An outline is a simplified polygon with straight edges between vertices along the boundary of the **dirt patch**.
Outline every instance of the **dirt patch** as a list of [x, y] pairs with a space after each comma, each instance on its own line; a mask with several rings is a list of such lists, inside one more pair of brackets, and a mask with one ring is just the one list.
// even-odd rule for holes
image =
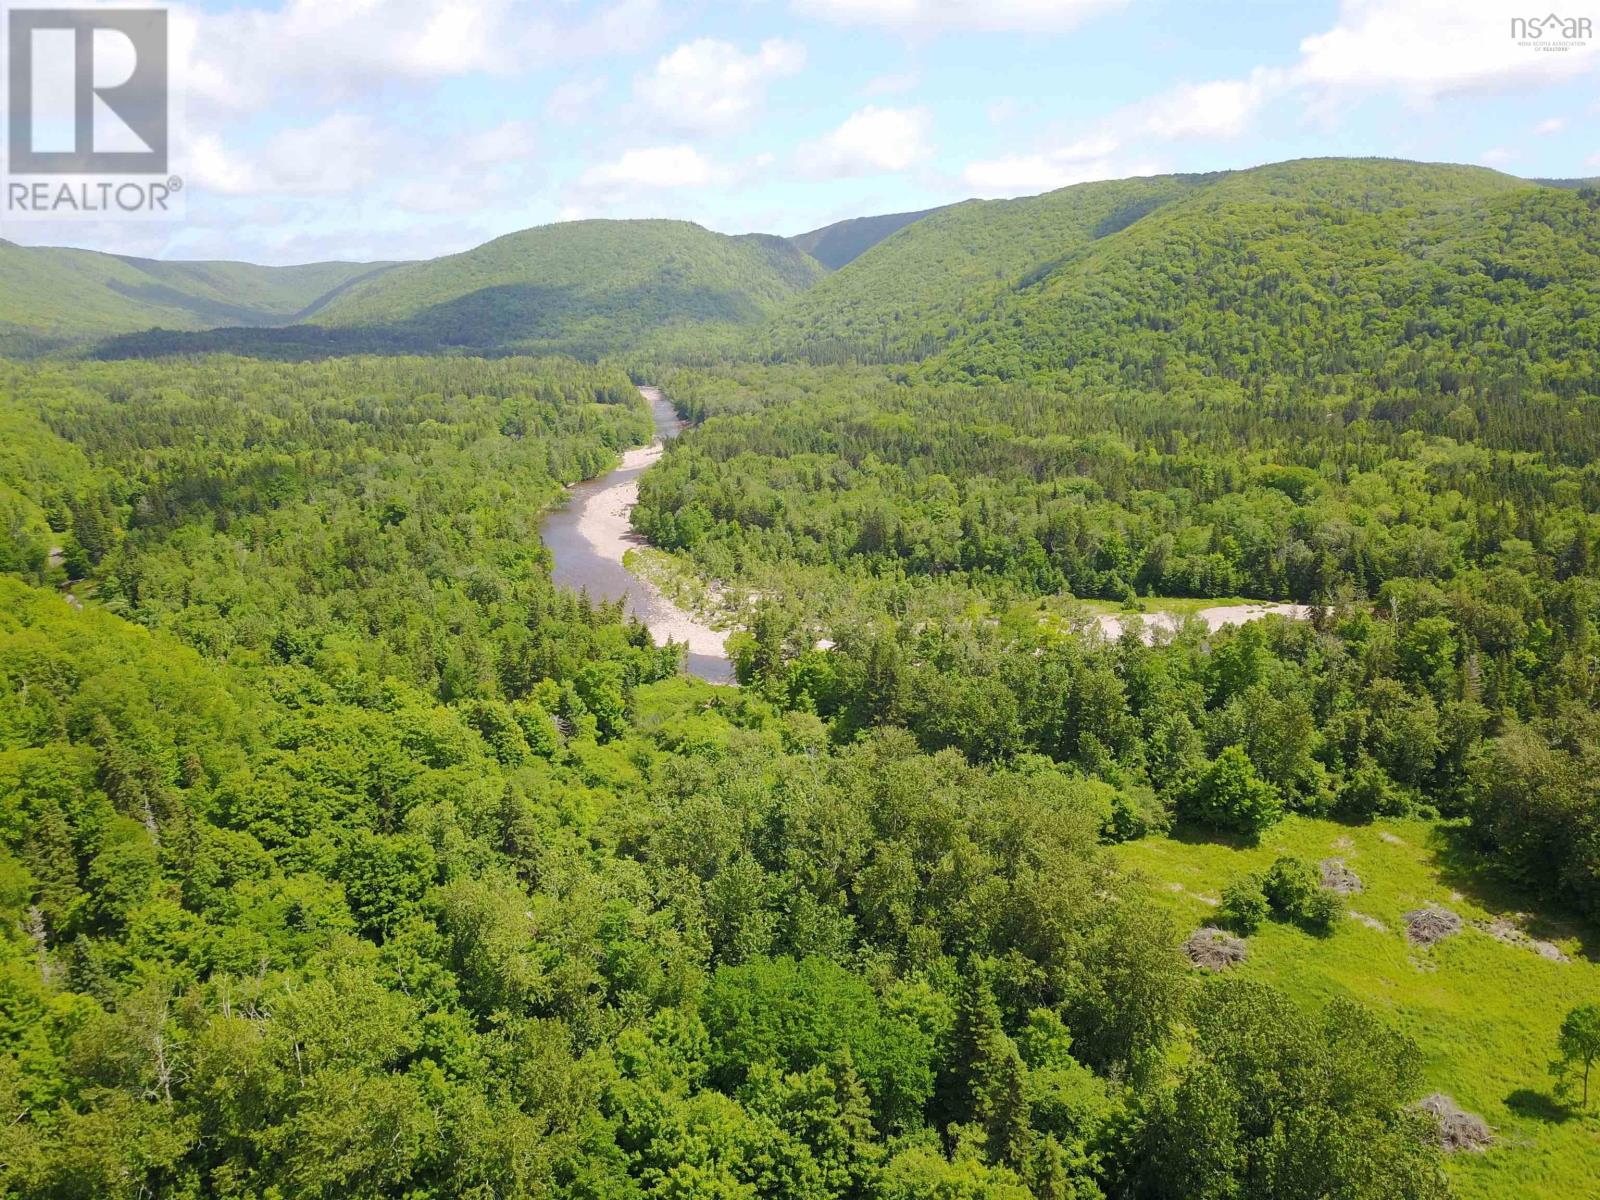
[[1462, 1151], [1483, 1151], [1494, 1141], [1494, 1131], [1481, 1116], [1463, 1111], [1450, 1096], [1435, 1092], [1420, 1101], [1417, 1107], [1435, 1117], [1439, 1127], [1439, 1144], [1447, 1154]]
[[1383, 922], [1373, 917], [1352, 909], [1347, 912], [1350, 918], [1371, 929], [1381, 932], [1386, 932], [1387, 928]]
[[1340, 895], [1350, 895], [1362, 892], [1362, 881], [1346, 864], [1345, 859], [1336, 857], [1322, 860], [1319, 866], [1321, 874], [1321, 887]]
[[1425, 908], [1410, 911], [1404, 914], [1409, 939], [1413, 944], [1424, 947], [1430, 947], [1459, 932], [1463, 923], [1459, 915], [1447, 909], [1430, 906]]
[[1554, 943], [1534, 938], [1519, 927], [1513, 918], [1499, 917], [1491, 921], [1473, 921], [1474, 927], [1505, 944], [1531, 951], [1550, 961], [1557, 962], [1570, 962], [1569, 957]]
[[1378, 831], [1378, 838], [1387, 844], [1400, 846], [1406, 844], [1403, 839], [1387, 831]]
[[1184, 946], [1184, 952], [1193, 964], [1205, 970], [1218, 972], [1228, 970], [1244, 961], [1247, 953], [1245, 941], [1215, 927], [1203, 927], [1190, 936]]

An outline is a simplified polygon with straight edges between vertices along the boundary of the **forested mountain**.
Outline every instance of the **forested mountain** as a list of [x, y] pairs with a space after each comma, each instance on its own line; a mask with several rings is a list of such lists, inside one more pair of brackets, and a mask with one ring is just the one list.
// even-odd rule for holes
[[1600, 324], [1594, 308], [1600, 297], [1600, 201], [1592, 190], [1547, 189], [1482, 169], [1368, 161], [1308, 160], [1228, 175], [1146, 216], [1116, 236], [1083, 245], [1006, 293], [984, 320], [957, 331], [936, 375], [979, 379], [1056, 378], [1081, 386], [1211, 387], [1214, 380], [1233, 384], [1257, 396], [1308, 387], [1327, 395], [1353, 388], [1421, 397], [1492, 390], [1509, 402], [1529, 387], [1568, 398], [1593, 384]]
[[942, 210], [929, 209], [921, 211], [848, 219], [789, 238], [791, 243], [830, 269], [840, 269], [901, 228]]
[[581, 221], [541, 227], [504, 237], [463, 254], [405, 267], [349, 289], [315, 315], [317, 324], [347, 329], [380, 329], [417, 345], [556, 350], [588, 354], [627, 351], [649, 334], [668, 337], [701, 326], [750, 325], [822, 276], [822, 266], [782, 239], [760, 235], [728, 237], [682, 221]]
[[[771, 325], [771, 354], [816, 362], [902, 362], [929, 358], [954, 346], [948, 360], [972, 376], [1009, 378], [1098, 355], [1115, 360], [1142, 323], [1149, 343], [1206, 310], [1240, 311], [1278, 332], [1304, 324], [1313, 309], [1333, 316], [1306, 333], [1333, 344], [1351, 337], [1395, 340], [1395, 329], [1361, 328], [1373, 300], [1400, 312], [1399, 330], [1437, 308], [1515, 300], [1516, 273], [1532, 261], [1580, 279], [1590, 248], [1573, 222], [1584, 207], [1581, 188], [1550, 188], [1481, 168], [1372, 160], [1304, 160], [1217, 175], [1156, 177], [1080, 185], [1021, 200], [967, 203], [940, 211], [891, 236], [797, 300]], [[1207, 316], [1208, 337], [1219, 319]]]
[[[1519, 303], [1516, 288], [1539, 290], [1542, 280], [1518, 274], [1532, 260], [1580, 280], [1587, 260], [1578, 221], [1588, 191], [1568, 180], [1553, 188], [1479, 168], [1368, 160], [1309, 160], [1215, 175], [1166, 176], [1079, 185], [1039, 196], [841, 222], [792, 239], [722, 235], [673, 221], [583, 221], [532, 228], [451, 257], [386, 269], [333, 265], [275, 270], [230, 264], [160, 264], [75, 252], [0, 248], [0, 272], [11, 271], [15, 351], [51, 345], [50, 338], [119, 335], [98, 351], [107, 358], [235, 349], [276, 356], [451, 350], [575, 353], [585, 357], [636, 350], [672, 357], [762, 357], [817, 362], [911, 362], [942, 356], [940, 377], [1023, 378], [1097, 358], [1148, 374], [1154, 361], [1192, 360], [1196, 347], [1172, 345], [1171, 331], [1201, 316], [1213, 369], [1240, 345], [1302, 326], [1329, 349], [1294, 369], [1343, 371], [1352, 363], [1330, 348], [1350, 341], [1383, 342], [1403, 357], [1441, 312], [1449, 339], [1474, 335], [1451, 324], [1474, 307]], [[1387, 327], [1365, 326], [1369, 298], [1398, 313]], [[1127, 348], [1147, 363], [1120, 363]], [[1225, 315], [1249, 305], [1248, 321]]]
[[1010, 290], [1084, 244], [1118, 231], [1156, 208], [1204, 183], [1204, 177], [1168, 176], [1081, 185], [1031, 198], [1001, 201], [972, 201], [941, 209], [892, 234], [788, 306], [768, 327], [772, 354], [815, 361], [905, 361], [925, 357], [985, 318]]
[[763, 235], [725, 236], [683, 221], [595, 221], [554, 224], [512, 234], [458, 255], [402, 266], [354, 283], [307, 311], [304, 322], [273, 329], [221, 328], [199, 333], [139, 333], [107, 340], [95, 349], [104, 358], [157, 357], [174, 353], [236, 352], [293, 359], [355, 354], [452, 352], [565, 353], [587, 358], [626, 352], [647, 344], [659, 351], [703, 354], [711, 343], [737, 353], [744, 333], [827, 272], [817, 261], [781, 238]]
[[286, 324], [309, 312], [352, 281], [383, 272], [387, 264], [328, 263], [278, 268], [231, 262], [166, 262], [68, 249], [31, 248], [0, 240], [0, 350], [17, 353], [154, 328], [193, 330], [227, 325], [244, 326]]

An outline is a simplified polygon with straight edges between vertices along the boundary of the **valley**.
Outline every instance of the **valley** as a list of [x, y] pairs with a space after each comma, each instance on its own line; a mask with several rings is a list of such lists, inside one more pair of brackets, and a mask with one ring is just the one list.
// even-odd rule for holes
[[648, 446], [627, 451], [617, 469], [569, 488], [562, 504], [541, 524], [540, 537], [553, 558], [552, 579], [558, 587], [584, 592], [597, 601], [614, 602], [626, 598], [628, 613], [647, 627], [658, 644], [681, 643], [685, 646], [688, 673], [712, 683], [731, 683], [733, 678], [725, 647], [725, 634], [672, 602], [657, 586], [627, 568], [623, 556], [643, 541], [632, 530], [629, 515], [637, 501], [639, 477], [660, 459], [665, 441], [680, 435], [682, 422], [658, 389], [644, 385], [639, 391], [651, 408], [656, 437]]
[[1321, 157], [1235, 171], [1147, 176], [843, 221], [793, 237], [719, 234], [683, 220], [581, 220], [529, 229], [432, 261], [271, 268], [0, 248], [0, 641], [0, 1189], [19, 1198], [802, 1200], [1583, 1200], [1600, 1172], [1600, 1125], [1581, 1083], [1600, 1013], [1600, 193], [1472, 166]]

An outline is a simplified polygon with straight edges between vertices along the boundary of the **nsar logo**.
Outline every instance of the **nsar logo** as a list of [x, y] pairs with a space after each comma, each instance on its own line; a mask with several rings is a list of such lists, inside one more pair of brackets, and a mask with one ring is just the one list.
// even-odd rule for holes
[[1541, 17], [1517, 17], [1511, 19], [1511, 37], [1521, 45], [1543, 51], [1559, 52], [1584, 47], [1592, 36], [1592, 20], [1588, 17], [1564, 17], [1554, 12]]

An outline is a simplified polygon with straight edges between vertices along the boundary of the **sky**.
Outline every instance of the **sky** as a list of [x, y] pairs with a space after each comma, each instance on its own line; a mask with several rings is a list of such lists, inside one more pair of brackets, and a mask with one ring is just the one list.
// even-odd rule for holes
[[[796, 233], [848, 217], [1040, 192], [1084, 181], [1176, 171], [1210, 171], [1312, 155], [1374, 155], [1480, 164], [1525, 177], [1600, 176], [1600, 35], [1560, 53], [1537, 49], [1512, 36], [1512, 17], [1530, 15], [1530, 0], [817, 0], [208, 0], [171, 7], [175, 81], [183, 99], [172, 164], [186, 183], [182, 221], [9, 223], [0, 235], [27, 244], [61, 244], [174, 259], [221, 258], [270, 263], [434, 257], [536, 224], [585, 218], [674, 217], [724, 232]], [[1600, 34], [1600, 0], [1561, 0], [1560, 16], [1587, 16]]]

